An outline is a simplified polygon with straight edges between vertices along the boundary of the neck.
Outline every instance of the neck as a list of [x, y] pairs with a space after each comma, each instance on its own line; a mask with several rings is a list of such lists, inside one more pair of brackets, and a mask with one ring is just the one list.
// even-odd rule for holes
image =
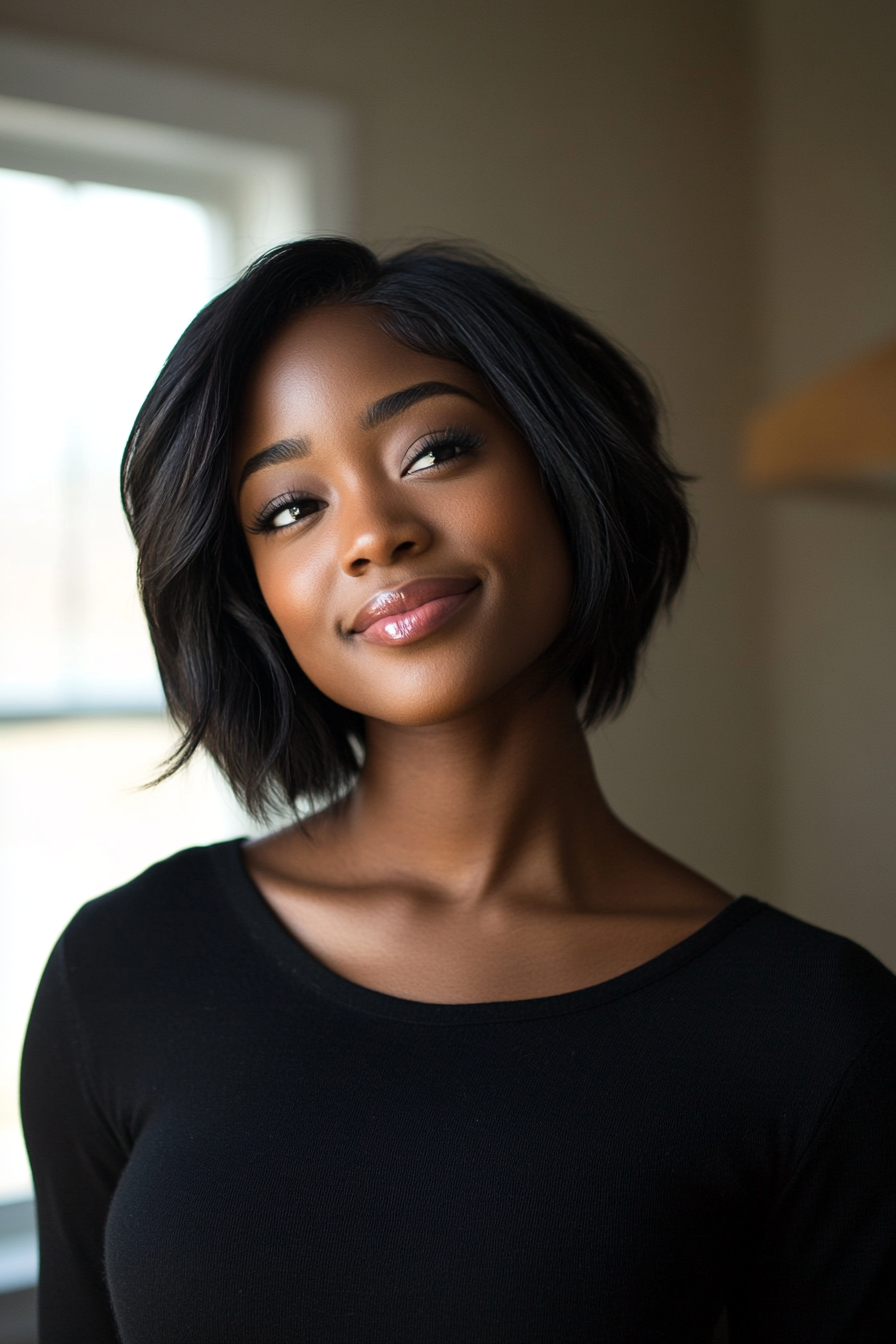
[[473, 903], [507, 889], [576, 891], [578, 873], [593, 881], [596, 855], [609, 854], [623, 829], [610, 812], [600, 791], [571, 693], [557, 686], [533, 695], [531, 687], [519, 686], [449, 723], [419, 727], [405, 727], [369, 720], [365, 766], [344, 814], [353, 842], [378, 855], [384, 867], [395, 873], [424, 874], [442, 894]]

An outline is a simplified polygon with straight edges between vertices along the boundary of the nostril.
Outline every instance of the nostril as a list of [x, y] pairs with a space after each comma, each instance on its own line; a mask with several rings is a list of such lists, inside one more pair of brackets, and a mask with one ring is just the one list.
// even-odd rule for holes
[[409, 540], [399, 544], [395, 549], [395, 553], [403, 552], [412, 549], [414, 546], [414, 542]]

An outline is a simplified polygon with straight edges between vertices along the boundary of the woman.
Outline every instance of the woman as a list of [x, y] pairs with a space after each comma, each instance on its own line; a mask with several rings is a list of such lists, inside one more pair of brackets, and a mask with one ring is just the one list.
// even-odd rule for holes
[[591, 327], [487, 260], [447, 248], [412, 249], [381, 264], [359, 244], [326, 238], [277, 248], [200, 314], [177, 345], [139, 416], [124, 459], [124, 498], [140, 554], [141, 587], [169, 704], [185, 735], [174, 768], [203, 746], [256, 814], [311, 798], [314, 813], [250, 844], [230, 843], [178, 854], [80, 912], [53, 953], [35, 1006], [24, 1058], [24, 1112], [37, 1189], [42, 1252], [41, 1311], [43, 1343], [354, 1344], [700, 1344], [726, 1311], [733, 1341], [864, 1344], [896, 1338], [894, 1165], [896, 980], [862, 949], [743, 897], [737, 900], [635, 836], [609, 811], [594, 777], [583, 729], [625, 703], [647, 632], [682, 580], [691, 537], [680, 481], [658, 448], [655, 407], [640, 375]]

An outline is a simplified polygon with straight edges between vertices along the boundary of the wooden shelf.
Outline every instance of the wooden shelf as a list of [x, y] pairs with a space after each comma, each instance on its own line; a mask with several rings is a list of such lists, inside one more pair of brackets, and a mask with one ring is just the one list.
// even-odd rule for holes
[[879, 347], [855, 363], [844, 366], [758, 412], [747, 425], [743, 474], [749, 482], [766, 487], [783, 487], [817, 483], [846, 483], [896, 488], [896, 338]]

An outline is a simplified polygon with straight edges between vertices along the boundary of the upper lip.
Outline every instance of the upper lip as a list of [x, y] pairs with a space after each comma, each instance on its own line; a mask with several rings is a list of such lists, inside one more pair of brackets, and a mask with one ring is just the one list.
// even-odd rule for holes
[[478, 585], [479, 580], [473, 577], [434, 577], [415, 579], [391, 589], [379, 592], [360, 609], [352, 621], [349, 633], [361, 633], [375, 622], [385, 617], [407, 612], [437, 599], [468, 592]]

